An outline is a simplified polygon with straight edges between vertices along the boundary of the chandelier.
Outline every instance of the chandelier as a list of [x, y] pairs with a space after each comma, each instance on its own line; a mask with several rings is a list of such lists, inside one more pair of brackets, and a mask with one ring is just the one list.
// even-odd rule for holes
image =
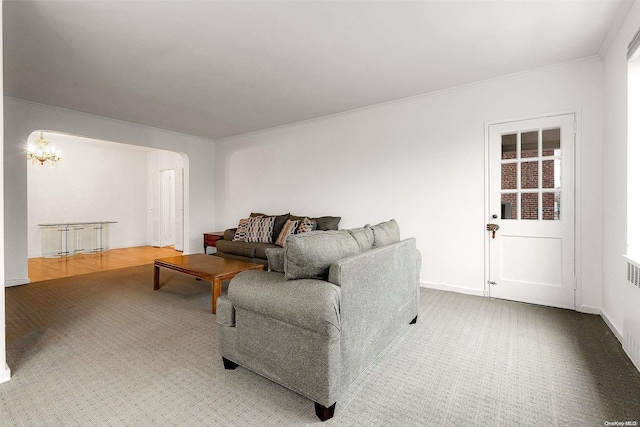
[[37, 146], [30, 144], [27, 149], [27, 159], [32, 161], [33, 164], [38, 164], [42, 165], [47, 164], [55, 164], [62, 159], [60, 150], [56, 150], [54, 146], [49, 147], [49, 142], [43, 138], [43, 133], [41, 130], [39, 139], [33, 140]]

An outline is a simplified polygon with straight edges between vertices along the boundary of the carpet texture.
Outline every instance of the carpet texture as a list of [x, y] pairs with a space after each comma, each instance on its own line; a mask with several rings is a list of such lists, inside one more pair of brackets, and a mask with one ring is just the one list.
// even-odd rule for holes
[[[152, 291], [153, 267], [149, 265], [30, 284], [6, 289], [7, 329], [7, 358], [13, 374], [11, 381], [0, 385], [0, 426], [283, 426], [318, 425], [312, 402], [243, 368], [225, 372], [218, 351], [218, 328], [210, 309], [210, 285], [181, 274], [162, 270], [160, 291]], [[354, 384], [337, 404], [335, 417], [322, 425], [355, 426], [601, 426], [608, 422], [640, 421], [640, 375], [600, 317], [563, 310], [445, 292], [422, 289], [418, 323], [407, 328]]]

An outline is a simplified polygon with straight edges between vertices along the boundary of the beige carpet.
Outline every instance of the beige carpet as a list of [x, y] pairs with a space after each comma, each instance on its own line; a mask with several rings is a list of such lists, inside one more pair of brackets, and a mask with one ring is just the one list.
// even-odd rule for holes
[[[12, 380], [0, 385], [0, 426], [294, 426], [318, 424], [312, 402], [243, 368], [225, 372], [218, 351], [217, 325], [210, 311], [210, 285], [176, 273], [162, 271], [162, 289], [152, 291], [153, 267], [149, 265], [31, 284], [6, 289], [8, 362], [13, 372]], [[575, 312], [424, 289], [418, 324], [407, 328], [338, 402], [335, 417], [322, 425], [358, 426], [604, 426], [606, 421], [640, 421], [640, 376], [600, 317]]]

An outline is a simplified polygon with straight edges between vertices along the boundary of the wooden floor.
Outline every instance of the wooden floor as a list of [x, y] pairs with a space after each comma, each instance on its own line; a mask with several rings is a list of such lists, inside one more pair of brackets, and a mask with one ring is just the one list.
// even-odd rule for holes
[[79, 254], [64, 258], [32, 258], [28, 260], [28, 270], [30, 283], [46, 280], [66, 277], [102, 271], [129, 267], [153, 263], [156, 258], [168, 257], [181, 255], [183, 253], [175, 250], [171, 247], [160, 248], [147, 246], [120, 249], [113, 249], [103, 253], [93, 254]]

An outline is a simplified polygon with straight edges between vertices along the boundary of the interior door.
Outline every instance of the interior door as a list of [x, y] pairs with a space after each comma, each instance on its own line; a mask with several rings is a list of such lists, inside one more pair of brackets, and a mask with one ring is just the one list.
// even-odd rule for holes
[[566, 115], [489, 125], [489, 217], [487, 223], [487, 233], [489, 256], [488, 284], [491, 297], [565, 308], [575, 309], [574, 210], [575, 201], [574, 185], [575, 115]]
[[174, 236], [175, 222], [175, 171], [173, 170], [165, 170], [160, 173], [161, 177], [160, 180], [161, 184], [160, 195], [160, 246], [164, 247], [175, 244]]
[[176, 250], [183, 251], [183, 218], [184, 212], [183, 181], [183, 168], [175, 168], [175, 234], [174, 238], [175, 242], [174, 247]]

